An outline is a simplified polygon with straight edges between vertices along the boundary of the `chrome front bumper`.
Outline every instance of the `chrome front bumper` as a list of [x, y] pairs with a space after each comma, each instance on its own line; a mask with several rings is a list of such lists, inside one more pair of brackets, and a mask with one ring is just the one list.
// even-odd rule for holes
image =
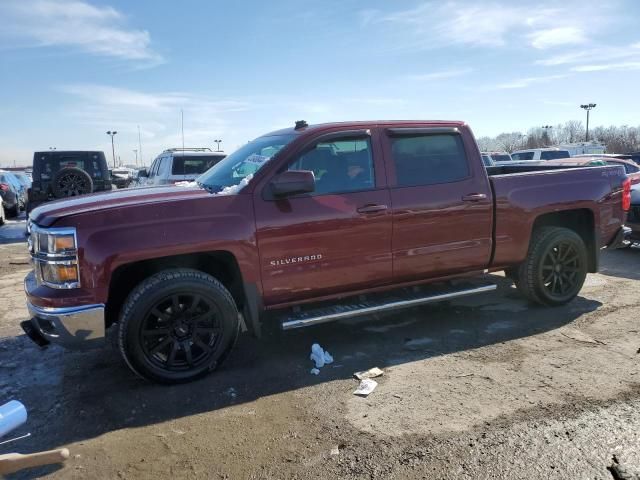
[[58, 344], [70, 349], [82, 349], [103, 346], [105, 338], [105, 325], [104, 304], [64, 308], [49, 308], [39, 307], [27, 302], [27, 307], [32, 318], [30, 323], [40, 336], [49, 342]]

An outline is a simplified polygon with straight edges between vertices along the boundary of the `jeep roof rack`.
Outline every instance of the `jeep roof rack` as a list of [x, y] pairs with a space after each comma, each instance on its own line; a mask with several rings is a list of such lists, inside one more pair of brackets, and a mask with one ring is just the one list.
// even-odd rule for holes
[[172, 148], [166, 149], [162, 152], [164, 153], [179, 152], [183, 151], [202, 152], [212, 152], [211, 148], [205, 147], [183, 147], [185, 148], [179, 147], [181, 148]]

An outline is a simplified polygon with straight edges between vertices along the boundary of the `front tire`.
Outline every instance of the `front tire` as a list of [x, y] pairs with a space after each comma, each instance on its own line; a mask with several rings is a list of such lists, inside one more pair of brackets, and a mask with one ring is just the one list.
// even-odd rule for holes
[[587, 272], [587, 250], [583, 240], [575, 231], [560, 227], [543, 227], [538, 229], [533, 233], [529, 250], [526, 260], [519, 266], [515, 278], [516, 286], [524, 296], [536, 303], [549, 306], [557, 306], [566, 304], [577, 296], [585, 281]]
[[185, 269], [170, 269], [158, 273], [141, 282], [130, 294], [121, 311], [118, 328], [118, 340], [119, 348], [127, 365], [137, 374], [151, 381], [168, 384], [183, 383], [195, 380], [216, 369], [225, 359], [235, 343], [239, 332], [238, 312], [234, 299], [225, 287], [213, 277], [200, 271]]

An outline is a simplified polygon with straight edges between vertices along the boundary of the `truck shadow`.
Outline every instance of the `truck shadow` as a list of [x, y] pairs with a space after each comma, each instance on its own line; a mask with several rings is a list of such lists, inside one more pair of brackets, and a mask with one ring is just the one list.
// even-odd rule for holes
[[[111, 431], [152, 425], [178, 418], [214, 411], [267, 396], [303, 388], [314, 384], [352, 377], [353, 372], [377, 366], [383, 368], [531, 336], [567, 325], [583, 314], [596, 310], [602, 304], [580, 296], [567, 306], [549, 309], [528, 305], [505, 278], [494, 276], [499, 287], [496, 292], [447, 303], [430, 305], [376, 317], [361, 318], [303, 329], [260, 340], [244, 335], [223, 367], [211, 376], [190, 384], [174, 386], [155, 385], [137, 378], [127, 369], [116, 350], [111, 348], [87, 352], [65, 352], [54, 346], [39, 354], [32, 345], [26, 348], [24, 359], [29, 358], [35, 372], [47, 372], [47, 365], [63, 365], [38, 389], [27, 384], [20, 395], [29, 410], [36, 407], [29, 421], [29, 430], [39, 434], [20, 442], [20, 451], [44, 450], [97, 437]], [[335, 362], [323, 368], [319, 376], [311, 375], [310, 346], [318, 342], [333, 355]], [[25, 336], [12, 339], [17, 344], [29, 344]], [[22, 475], [42, 474], [36, 470]]]

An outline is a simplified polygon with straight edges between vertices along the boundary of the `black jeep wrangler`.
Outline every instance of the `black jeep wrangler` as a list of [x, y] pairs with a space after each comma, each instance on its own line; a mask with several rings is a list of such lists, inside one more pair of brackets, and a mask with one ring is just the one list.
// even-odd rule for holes
[[112, 189], [111, 179], [104, 153], [100, 151], [54, 151], [34, 152], [32, 175], [33, 179], [32, 186], [28, 191], [27, 214], [39, 205], [48, 201], [103, 191], [107, 191]]

